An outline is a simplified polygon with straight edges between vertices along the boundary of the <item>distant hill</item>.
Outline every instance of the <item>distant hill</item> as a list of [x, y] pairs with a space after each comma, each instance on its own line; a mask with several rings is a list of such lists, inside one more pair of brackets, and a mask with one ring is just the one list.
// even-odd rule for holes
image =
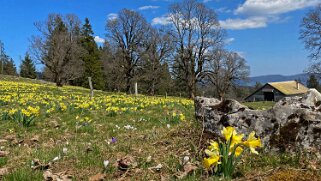
[[274, 82], [285, 81], [294, 80], [298, 80], [305, 85], [309, 77], [309, 74], [307, 73], [303, 73], [301, 74], [291, 75], [287, 76], [281, 75], [267, 75], [251, 77], [250, 76], [249, 81], [245, 82], [240, 82], [239, 85], [246, 86], [253, 86], [258, 82], [262, 84], [264, 84], [268, 82]]

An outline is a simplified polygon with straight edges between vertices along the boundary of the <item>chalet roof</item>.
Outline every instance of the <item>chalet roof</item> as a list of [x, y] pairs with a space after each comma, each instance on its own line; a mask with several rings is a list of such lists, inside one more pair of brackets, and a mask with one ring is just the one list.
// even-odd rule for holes
[[286, 95], [290, 95], [301, 94], [306, 93], [309, 89], [302, 84], [300, 83], [298, 83], [299, 85], [299, 89], [297, 88], [297, 81], [285, 81], [281, 82], [272, 82], [266, 83], [270, 85], [281, 92], [282, 93]]

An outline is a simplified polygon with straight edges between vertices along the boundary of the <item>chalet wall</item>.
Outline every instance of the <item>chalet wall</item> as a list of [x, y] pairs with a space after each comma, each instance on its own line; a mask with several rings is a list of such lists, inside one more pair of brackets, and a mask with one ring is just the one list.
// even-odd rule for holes
[[256, 92], [250, 96], [245, 99], [247, 101], [253, 102], [254, 101], [265, 101], [264, 98], [264, 91], [262, 90], [267, 89], [271, 89], [273, 91], [274, 95], [274, 101], [278, 101], [286, 96], [279, 91], [273, 87], [268, 84], [267, 84], [265, 85]]

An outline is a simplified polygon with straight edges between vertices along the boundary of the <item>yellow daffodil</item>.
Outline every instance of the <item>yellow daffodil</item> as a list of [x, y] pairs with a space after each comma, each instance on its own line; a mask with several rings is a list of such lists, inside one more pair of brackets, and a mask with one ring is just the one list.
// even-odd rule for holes
[[260, 147], [262, 146], [261, 141], [260, 139], [255, 137], [255, 133], [254, 131], [250, 133], [248, 137], [247, 142], [246, 140], [243, 144], [248, 147], [249, 147], [251, 152], [257, 154], [259, 153], [255, 150], [255, 148]]
[[243, 148], [239, 146], [235, 149], [235, 156], [237, 157], [243, 152]]
[[230, 146], [233, 147], [237, 144], [242, 143], [242, 141], [244, 134], [240, 134], [238, 135], [236, 131], [234, 131], [232, 137]]
[[16, 113], [17, 111], [17, 109], [12, 109], [10, 110], [9, 111], [9, 115], [12, 115]]
[[235, 131], [234, 127], [229, 127], [231, 126], [227, 127], [224, 127], [222, 131], [221, 132], [221, 133], [224, 137], [226, 141], [229, 141], [231, 137], [232, 136], [234, 131]]
[[180, 121], [185, 121], [185, 117], [184, 114], [180, 113], [182, 114], [179, 114], [179, 117]]
[[236, 130], [232, 127], [228, 126], [230, 127], [224, 127], [222, 131], [221, 132], [224, 137], [226, 141], [230, 141], [231, 140], [230, 146], [233, 147], [235, 147], [233, 146], [242, 142], [242, 139], [244, 135], [242, 134], [237, 134]]
[[218, 155], [214, 155], [208, 158], [204, 158], [203, 163], [205, 168], [208, 169], [213, 165], [215, 165], [219, 164], [219, 162], [220, 156]]
[[176, 117], [177, 115], [174, 111], [172, 114], [173, 117]]
[[208, 149], [213, 150], [219, 150], [219, 146], [218, 142], [214, 141], [211, 140], [210, 143], [210, 147], [209, 145]]
[[217, 155], [218, 152], [216, 151], [212, 151], [208, 149], [205, 149], [205, 154], [210, 157], [216, 155]]
[[28, 110], [24, 109], [23, 109], [21, 110], [22, 114], [23, 114], [28, 117], [32, 116], [31, 115], [31, 114]]

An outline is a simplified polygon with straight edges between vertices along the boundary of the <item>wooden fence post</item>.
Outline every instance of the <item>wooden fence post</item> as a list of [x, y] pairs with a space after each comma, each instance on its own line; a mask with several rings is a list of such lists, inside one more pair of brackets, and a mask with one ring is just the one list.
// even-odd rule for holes
[[135, 96], [139, 95], [138, 94], [138, 86], [136, 81], [135, 86]]
[[92, 82], [91, 77], [88, 77], [89, 84], [90, 90], [90, 99], [92, 99], [94, 95]]

